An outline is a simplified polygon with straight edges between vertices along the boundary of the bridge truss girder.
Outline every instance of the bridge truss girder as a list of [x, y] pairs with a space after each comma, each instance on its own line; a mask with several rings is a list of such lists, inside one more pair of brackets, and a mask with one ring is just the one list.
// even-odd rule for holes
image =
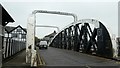
[[[48, 46], [50, 46], [63, 49], [73, 50], [79, 52], [90, 54], [92, 54], [108, 58], [114, 58], [118, 56], [118, 50], [117, 48], [118, 46], [115, 41], [115, 37], [114, 39], [113, 37], [109, 29], [108, 29], [99, 21], [92, 19], [82, 19], [84, 20], [79, 20], [78, 22], [71, 24], [70, 25], [66, 27], [62, 30], [55, 36], [51, 42], [52, 43]], [[90, 24], [94, 25], [94, 28], [93, 31], [91, 27]]]

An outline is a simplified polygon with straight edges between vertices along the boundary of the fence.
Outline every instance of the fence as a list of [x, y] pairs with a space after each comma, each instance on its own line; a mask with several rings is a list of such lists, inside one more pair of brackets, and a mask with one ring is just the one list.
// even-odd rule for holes
[[[25, 29], [24, 29], [20, 26], [16, 26], [18, 27], [14, 27], [14, 28], [10, 30], [10, 27], [6, 27], [4, 35], [3, 39], [4, 37], [3, 44], [3, 49], [2, 47], [3, 51], [3, 53], [2, 57], [3, 55], [3, 60], [4, 60], [12, 56], [25, 49], [26, 47], [26, 33]], [[7, 30], [7, 28], [8, 28], [8, 29]]]

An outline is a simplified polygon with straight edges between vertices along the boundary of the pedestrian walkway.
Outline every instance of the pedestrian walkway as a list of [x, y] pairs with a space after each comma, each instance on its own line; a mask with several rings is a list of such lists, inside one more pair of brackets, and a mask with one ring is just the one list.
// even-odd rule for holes
[[30, 65], [25, 63], [26, 54], [25, 50], [15, 56], [14, 57], [13, 59], [9, 59], [9, 60], [3, 63], [3, 68], [13, 68], [14, 66], [14, 68], [18, 67], [16, 68], [26, 67], [30, 67]]

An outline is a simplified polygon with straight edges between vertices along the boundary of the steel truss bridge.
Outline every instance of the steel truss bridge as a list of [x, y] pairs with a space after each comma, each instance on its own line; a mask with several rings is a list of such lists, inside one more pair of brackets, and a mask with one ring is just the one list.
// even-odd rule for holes
[[[8, 62], [3, 64], [3, 66], [7, 67], [7, 63], [16, 62], [18, 62], [17, 59], [22, 59], [20, 62], [24, 61], [23, 66], [25, 65], [29, 67], [45, 66], [45, 62], [47, 62], [48, 66], [51, 63], [55, 63], [55, 58], [56, 58], [56, 60], [56, 61], [60, 61], [61, 63], [56, 62], [56, 64], [60, 64], [63, 62], [67, 62], [68, 60], [66, 60], [67, 59], [72, 60], [75, 61], [73, 62], [81, 65], [81, 63], [79, 63], [79, 60], [76, 60], [75, 57], [78, 58], [84, 62], [89, 64], [89, 56], [87, 56], [87, 54], [91, 55], [90, 57], [95, 56], [100, 58], [100, 57], [104, 58], [104, 59], [92, 58], [94, 63], [101, 62], [101, 64], [105, 64], [103, 63], [104, 61], [107, 65], [106, 61], [108, 62], [108, 64], [111, 63], [115, 64], [115, 66], [119, 66], [119, 64], [116, 64], [116, 61], [119, 62], [119, 46], [116, 41], [116, 37], [114, 36], [113, 35], [110, 29], [106, 28], [106, 26], [101, 22], [97, 20], [93, 19], [84, 19], [78, 20], [76, 15], [72, 13], [60, 12], [54, 11], [36, 10], [35, 11], [34, 10], [30, 16], [29, 15], [27, 27], [27, 32], [26, 39], [23, 41], [26, 42], [26, 51], [24, 52], [22, 51], [21, 55], [17, 56], [16, 59], [8, 61]], [[57, 14], [62, 15], [73, 16], [74, 20], [75, 21], [66, 26], [61, 30], [59, 31], [59, 28], [55, 26], [45, 26], [36, 25], [36, 16], [34, 16], [38, 13], [42, 13]], [[36, 27], [48, 27], [57, 28], [59, 32], [54, 36], [54, 37], [49, 44], [50, 48], [49, 46], [48, 52], [46, 49], [46, 51], [42, 50], [44, 51], [38, 49], [35, 44], [35, 37]], [[24, 50], [25, 48], [25, 46], [21, 45], [21, 49], [18, 51]], [[86, 57], [85, 61], [82, 60], [84, 59], [80, 59], [81, 55], [83, 57]], [[61, 59], [58, 59], [58, 58], [62, 58], [67, 58], [65, 59], [66, 61], [61, 61]], [[24, 55], [24, 60], [20, 57], [23, 57]], [[12, 57], [12, 51], [11, 52], [11, 56], [9, 57]], [[74, 58], [70, 56], [73, 56], [75, 54]], [[44, 65], [38, 65], [42, 63]], [[13, 46], [11, 46], [11, 49], [12, 49]], [[109, 61], [105, 59], [110, 59], [109, 60]], [[52, 61], [49, 59], [53, 59]], [[62, 55], [57, 55], [59, 54], [61, 54]], [[7, 49], [8, 51], [10, 50], [8, 49]], [[88, 60], [88, 61], [86, 60], [87, 58]], [[72, 64], [72, 62], [71, 60], [71, 64]], [[15, 51], [15, 46], [14, 49]], [[69, 56], [66, 55], [71, 55]], [[68, 63], [69, 66], [69, 61]], [[16, 52], [18, 52], [17, 50]], [[79, 54], [79, 58], [78, 56]], [[67, 56], [65, 57], [63, 56]], [[62, 52], [63, 51], [65, 52]], [[84, 56], [83, 55], [84, 53]], [[50, 57], [47, 57], [48, 56]], [[91, 62], [92, 64], [92, 61]]]
[[[50, 45], [52, 47], [64, 49], [73, 50], [79, 52], [90, 54], [91, 54], [103, 57], [110, 58], [114, 58], [118, 56], [116, 54], [118, 53], [113, 52], [117, 49], [113, 48], [118, 45], [112, 42], [115, 42], [115, 39], [112, 39], [112, 38], [106, 27], [99, 21], [94, 19], [83, 19], [81, 20], [80, 20], [71, 24], [70, 25], [66, 27], [57, 34], [51, 42]], [[93, 29], [92, 29], [90, 25], [92, 24], [94, 26]]]

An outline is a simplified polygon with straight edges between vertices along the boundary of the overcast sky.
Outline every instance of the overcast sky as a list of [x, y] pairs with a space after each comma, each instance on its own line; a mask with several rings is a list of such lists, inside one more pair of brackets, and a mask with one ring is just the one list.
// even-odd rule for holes
[[[51, 2], [47, 0], [42, 1], [34, 0], [34, 2], [31, 1], [33, 0], [29, 0], [29, 2], [26, 0], [22, 0], [18, 1], [14, 0], [10, 1], [11, 0], [5, 0], [1, 2], [3, 3], [2, 4], [5, 8], [8, 11], [15, 21], [15, 22], [11, 24], [11, 23], [7, 25], [14, 26], [21, 25], [22, 27], [26, 27], [27, 23], [27, 19], [28, 17], [32, 12], [32, 11], [37, 9], [40, 10], [44, 10], [57, 11], [68, 12], [77, 14], [79, 20], [80, 19], [96, 19], [102, 22], [107, 28], [111, 29], [112, 32], [116, 35], [118, 35], [118, 0], [91, 0], [91, 3], [90, 0], [75, 0], [77, 1], [71, 0], [68, 3], [68, 0], [65, 1], [61, 0], [60, 2], [53, 0], [51, 0]], [[69, 16], [58, 15], [44, 14], [37, 14], [37, 24], [44, 25], [48, 25], [57, 26], [61, 29], [72, 22], [73, 22], [73, 18]], [[52, 32], [57, 29], [49, 28], [37, 28], [37, 33], [36, 35], [41, 38], [46, 35]]]

